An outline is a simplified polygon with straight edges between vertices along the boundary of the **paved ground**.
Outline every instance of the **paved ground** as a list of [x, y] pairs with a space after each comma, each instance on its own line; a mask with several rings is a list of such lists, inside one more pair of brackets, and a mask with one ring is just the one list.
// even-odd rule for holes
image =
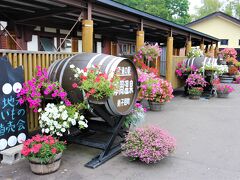
[[29, 169], [28, 162], [24, 160], [13, 166], [0, 166], [0, 179], [8, 179], [33, 180], [38, 179], [46, 180], [61, 179], [76, 180], [81, 179], [92, 180], [96, 180], [100, 179], [105, 180], [115, 179], [120, 180], [236, 180], [240, 179], [240, 124], [240, 120], [239, 116], [240, 110], [240, 86], [235, 84], [236, 90], [228, 99], [211, 98], [210, 100], [202, 99], [198, 101], [185, 98], [178, 96], [170, 103], [165, 106], [162, 112], [148, 112], [146, 124], [156, 124], [163, 128], [168, 130], [177, 140], [177, 149], [173, 155], [153, 165], [146, 165], [139, 162], [130, 162], [121, 155], [119, 155], [96, 169], [89, 169], [84, 167], [84, 163], [88, 162], [98, 151], [98, 150], [76, 145], [70, 145], [64, 155], [61, 167], [59, 171], [51, 175], [39, 176], [32, 174]]

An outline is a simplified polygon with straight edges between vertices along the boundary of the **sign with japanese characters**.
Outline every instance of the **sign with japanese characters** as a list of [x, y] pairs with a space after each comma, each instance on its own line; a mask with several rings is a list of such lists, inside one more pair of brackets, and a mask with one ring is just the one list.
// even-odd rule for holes
[[22, 88], [22, 83], [24, 82], [23, 71], [22, 67], [20, 67], [13, 69], [9, 61], [6, 57], [1, 57], [0, 60], [0, 151], [15, 146], [20, 143], [26, 140], [27, 136], [28, 129], [27, 128], [26, 111], [25, 107], [20, 105], [18, 101], [17, 94]]
[[116, 74], [117, 74], [120, 79], [119, 85], [119, 89], [116, 90], [115, 93], [113, 97], [114, 104], [115, 104], [119, 112], [124, 112], [128, 110], [134, 103], [135, 98], [134, 97], [136, 96], [137, 84], [137, 73], [135, 68], [133, 64], [128, 61], [122, 61], [118, 66]]

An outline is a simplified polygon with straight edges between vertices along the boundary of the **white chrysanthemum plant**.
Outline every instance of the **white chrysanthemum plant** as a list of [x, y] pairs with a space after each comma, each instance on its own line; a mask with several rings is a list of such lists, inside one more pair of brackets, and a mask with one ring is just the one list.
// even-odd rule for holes
[[199, 71], [202, 72], [209, 70], [209, 71], [213, 71], [213, 73], [217, 75], [221, 75], [225, 73], [228, 73], [228, 66], [226, 65], [218, 65], [217, 63], [213, 64], [211, 63], [207, 63], [202, 65], [204, 66], [200, 68]]
[[39, 124], [42, 130], [42, 133], [50, 134], [54, 136], [63, 136], [63, 134], [70, 134], [69, 127], [78, 125], [79, 129], [83, 129], [88, 127], [87, 121], [83, 115], [79, 113], [79, 112], [76, 107], [72, 106], [67, 106], [61, 102], [60, 104], [56, 104], [50, 103], [47, 104], [44, 110], [41, 109], [41, 108], [37, 111], [40, 113], [39, 120]]

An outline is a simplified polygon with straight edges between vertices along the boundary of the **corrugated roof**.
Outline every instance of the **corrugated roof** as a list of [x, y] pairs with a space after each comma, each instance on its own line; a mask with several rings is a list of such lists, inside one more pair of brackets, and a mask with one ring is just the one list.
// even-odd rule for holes
[[215, 37], [205, 34], [187, 27], [177, 24], [167, 20], [161, 18], [157, 16], [152, 15], [147, 13], [130, 7], [116, 2], [115, 1], [107, 0], [97, 0], [95, 1], [105, 5], [110, 6], [111, 6], [120, 10], [126, 12], [136, 15], [140, 16], [140, 17], [144, 18], [157, 22], [162, 23], [174, 28], [186, 31], [190, 33], [195, 34], [197, 35], [206, 37], [215, 41], [219, 41], [219, 39]]

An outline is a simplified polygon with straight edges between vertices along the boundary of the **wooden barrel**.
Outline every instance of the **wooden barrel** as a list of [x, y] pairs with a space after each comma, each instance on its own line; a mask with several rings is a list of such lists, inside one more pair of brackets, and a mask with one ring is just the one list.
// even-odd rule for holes
[[217, 59], [215, 58], [206, 57], [202, 56], [204, 57], [191, 58], [184, 60], [184, 62], [187, 68], [188, 67], [189, 67], [193, 65], [197, 68], [199, 69], [199, 68], [203, 67], [203, 65], [207, 64], [216, 65], [217, 63]]
[[72, 88], [72, 85], [75, 81], [74, 74], [72, 70], [70, 69], [70, 65], [73, 64], [80, 69], [89, 68], [95, 65], [99, 66], [101, 71], [107, 73], [112, 78], [116, 73], [120, 79], [120, 85], [118, 90], [116, 90], [114, 96], [108, 98], [104, 105], [105, 109], [112, 115], [128, 115], [134, 106], [137, 96], [137, 72], [135, 66], [132, 61], [126, 58], [113, 56], [104, 54], [92, 53], [81, 53], [61, 60], [57, 60], [49, 67], [48, 71], [49, 79], [52, 81], [58, 81], [67, 92], [70, 100], [72, 103], [76, 103], [84, 99], [83, 94], [79, 89]]

